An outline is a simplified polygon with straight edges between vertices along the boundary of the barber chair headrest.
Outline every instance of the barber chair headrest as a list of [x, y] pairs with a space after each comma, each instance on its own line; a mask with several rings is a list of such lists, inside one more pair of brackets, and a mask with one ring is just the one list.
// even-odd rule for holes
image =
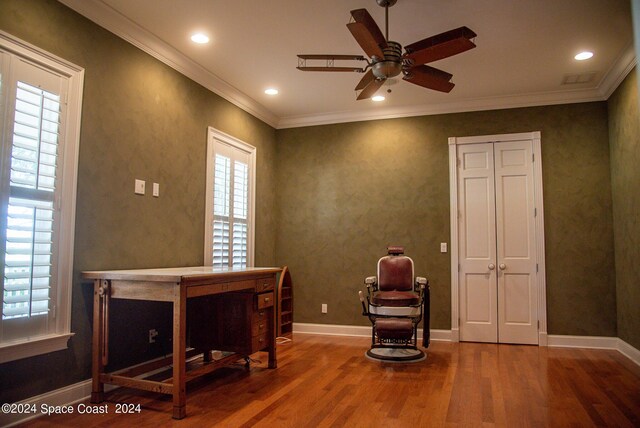
[[389, 246], [388, 248], [387, 246], [388, 254], [391, 255], [399, 255], [404, 254], [404, 247], [400, 246]]

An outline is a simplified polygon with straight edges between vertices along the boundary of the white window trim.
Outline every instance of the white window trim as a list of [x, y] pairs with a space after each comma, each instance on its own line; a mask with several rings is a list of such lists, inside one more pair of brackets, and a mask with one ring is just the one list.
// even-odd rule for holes
[[[68, 345], [68, 340], [74, 333], [70, 332], [71, 320], [75, 219], [78, 163], [84, 75], [84, 69], [0, 30], [0, 49], [10, 52], [61, 74], [68, 78], [68, 94], [66, 102], [64, 163], [65, 167], [62, 173], [62, 202], [60, 207], [61, 215], [59, 250], [57, 301], [55, 325], [55, 333], [43, 336], [31, 337], [22, 340], [0, 344], [0, 363], [65, 349]], [[7, 129], [3, 138], [11, 138]]]
[[234, 137], [212, 127], [208, 127], [207, 148], [206, 189], [205, 237], [204, 242], [204, 258], [206, 266], [210, 264], [213, 257], [213, 223], [214, 215], [213, 210], [215, 147], [215, 142], [221, 142], [232, 147], [243, 151], [249, 154], [250, 159], [249, 164], [250, 178], [249, 193], [248, 197], [249, 201], [249, 216], [248, 220], [249, 224], [247, 235], [248, 246], [247, 257], [247, 267], [254, 267], [255, 241], [255, 216], [256, 172], [256, 148]]

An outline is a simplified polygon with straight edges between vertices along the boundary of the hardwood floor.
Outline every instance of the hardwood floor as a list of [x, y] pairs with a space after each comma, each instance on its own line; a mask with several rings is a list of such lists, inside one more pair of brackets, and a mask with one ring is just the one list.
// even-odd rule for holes
[[[172, 403], [169, 396], [122, 389], [106, 393], [109, 415], [80, 415], [76, 414], [42, 417], [27, 424], [36, 427], [146, 427], [150, 426], [259, 427], [475, 427], [587, 427], [591, 426], [640, 427], [640, 368], [617, 351], [486, 344], [432, 342], [426, 361], [410, 364], [394, 364], [369, 361], [364, 355], [369, 343], [369, 339], [296, 334], [292, 342], [278, 345], [278, 370], [266, 369], [266, 354], [257, 353], [254, 357], [263, 359], [248, 371], [240, 367], [224, 369], [188, 384], [187, 418], [180, 421], [171, 420]], [[132, 415], [113, 414], [117, 403], [141, 404], [141, 413]]]

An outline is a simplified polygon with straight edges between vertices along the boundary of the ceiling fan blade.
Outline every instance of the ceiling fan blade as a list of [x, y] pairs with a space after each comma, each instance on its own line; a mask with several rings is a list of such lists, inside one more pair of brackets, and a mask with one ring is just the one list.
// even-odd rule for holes
[[405, 46], [406, 53], [405, 58], [412, 60], [415, 65], [424, 64], [446, 58], [464, 52], [477, 46], [470, 40], [476, 37], [476, 33], [464, 26], [422, 40], [409, 45]]
[[366, 59], [363, 55], [347, 55], [335, 54], [337, 55], [329, 54], [301, 54], [296, 57], [306, 60], [358, 60], [365, 61]]
[[357, 67], [332, 67], [334, 66], [329, 67], [323, 66], [324, 67], [314, 66], [298, 66], [297, 69], [303, 71], [309, 71], [332, 72], [357, 72], [362, 73], [365, 69]]
[[384, 58], [383, 48], [387, 47], [387, 42], [380, 29], [366, 9], [351, 10], [351, 14], [355, 22], [348, 23], [347, 26], [353, 36], [361, 47], [369, 57], [375, 56], [381, 59]]
[[450, 92], [455, 85], [449, 80], [452, 78], [452, 74], [443, 71], [426, 65], [421, 65], [419, 66], [413, 67], [407, 70], [403, 80], [430, 89], [443, 92]]
[[367, 99], [372, 97], [384, 83], [386, 81], [383, 79], [379, 79], [381, 80], [374, 79], [365, 86], [362, 90], [358, 96], [357, 100]]
[[358, 84], [355, 89], [356, 91], [364, 89], [367, 85], [369, 85], [374, 79], [375, 81], [375, 76], [373, 75], [373, 71], [370, 69], [363, 77]]

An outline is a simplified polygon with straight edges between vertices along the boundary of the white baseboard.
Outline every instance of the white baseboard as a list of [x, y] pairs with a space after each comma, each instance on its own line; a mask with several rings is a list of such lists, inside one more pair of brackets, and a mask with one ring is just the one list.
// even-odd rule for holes
[[604, 349], [617, 350], [636, 364], [640, 366], [640, 351], [621, 339], [616, 337], [579, 336], [548, 335], [548, 346], [555, 347], [589, 348], [596, 349]]
[[617, 350], [635, 363], [640, 366], [640, 351], [621, 339], [617, 337], [618, 343]]
[[[361, 337], [371, 337], [371, 326], [336, 325], [329, 324], [297, 323], [293, 323], [293, 333], [342, 336]], [[430, 339], [433, 341], [452, 341], [451, 330], [439, 330], [431, 329], [431, 334]], [[422, 337], [422, 329], [418, 329], [418, 338]]]
[[341, 336], [364, 337], [371, 337], [371, 326], [365, 326], [342, 325], [324, 324], [302, 323], [297, 323], [293, 322], [293, 332], [296, 333]]
[[549, 347], [560, 347], [581, 348], [604, 349], [618, 349], [617, 344], [618, 338], [614, 337], [586, 336], [555, 335], [548, 335], [547, 338]]

